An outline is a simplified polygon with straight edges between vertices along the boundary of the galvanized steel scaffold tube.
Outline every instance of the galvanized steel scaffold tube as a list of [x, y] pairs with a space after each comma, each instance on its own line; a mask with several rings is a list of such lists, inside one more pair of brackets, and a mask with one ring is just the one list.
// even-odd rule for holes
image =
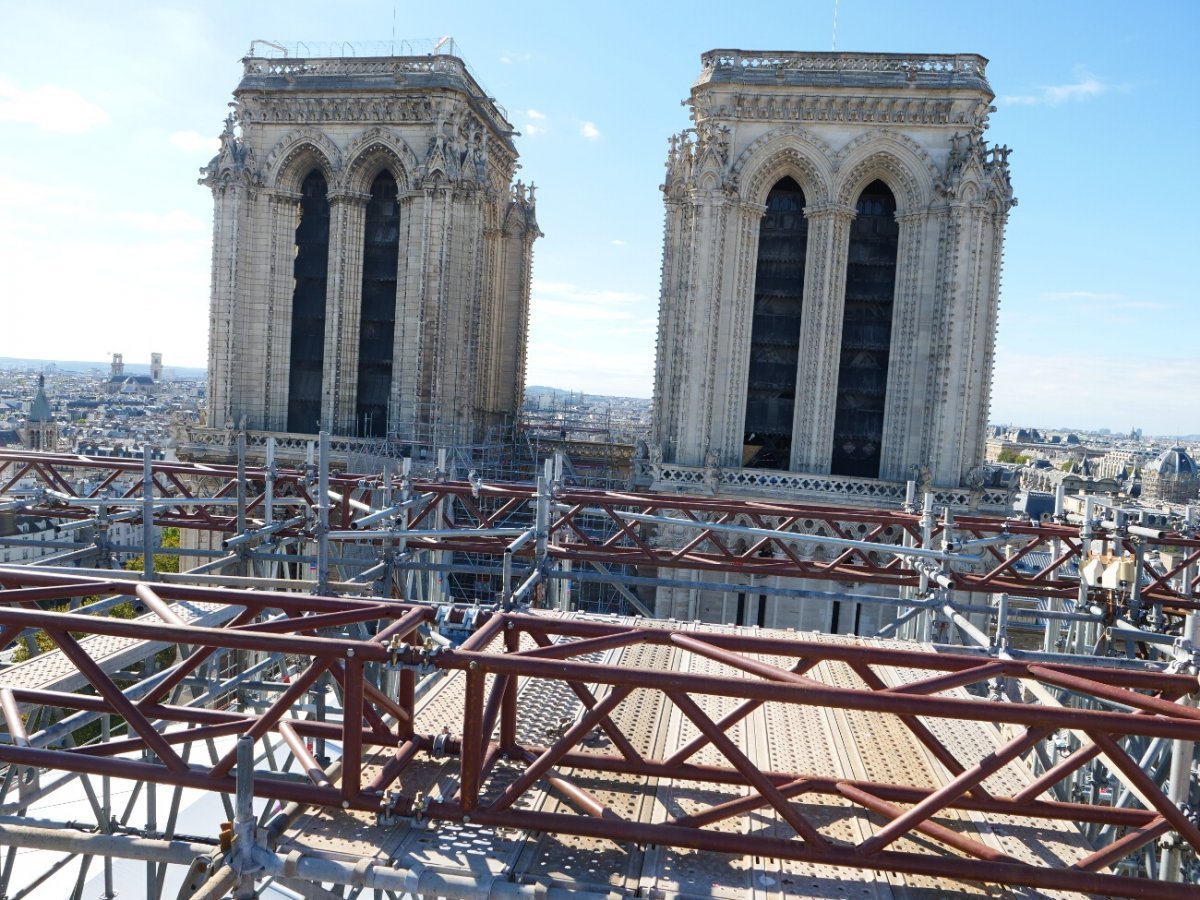
[[[608, 881], [554, 879], [534, 869], [459, 873], [412, 855], [373, 853], [355, 864], [298, 840], [296, 821], [370, 830], [383, 847], [410, 833], [441, 835], [471, 827], [498, 846], [518, 834], [531, 847], [571, 840], [622, 848], [644, 878], [670, 854], [713, 853], [842, 878], [948, 879], [1117, 896], [1194, 897], [1200, 836], [1193, 761], [1200, 720], [1196, 707], [1196, 580], [1200, 548], [1192, 516], [1174, 530], [1139, 527], [1119, 509], [1088, 508], [1079, 520], [1033, 523], [923, 510], [847, 510], [787, 503], [571, 489], [552, 463], [534, 485], [495, 484], [441, 470], [431, 479], [332, 472], [320, 447], [303, 470], [0, 453], [0, 502], [15, 513], [56, 523], [65, 546], [44, 565], [0, 568], [0, 647], [22, 640], [36, 653], [0, 673], [0, 701], [9, 737], [0, 747], [0, 842], [8, 846], [0, 891], [17, 897], [12, 851], [19, 846], [68, 854], [53, 869], [78, 864], [77, 896], [93, 859], [101, 859], [108, 883], [114, 858], [147, 860], [146, 896], [161, 896], [167, 864], [187, 864], [184, 896], [248, 896], [268, 883], [302, 896], [343, 896], [356, 890], [458, 896], [621, 890]], [[767, 596], [849, 596], [898, 608], [893, 627], [917, 641], [855, 639], [570, 612], [570, 585], [605, 578], [629, 594], [631, 611], [654, 603], [640, 589], [692, 584], [720, 592], [726, 572], [762, 577]], [[148, 527], [141, 573], [104, 569], [116, 549], [103, 534], [115, 516], [221, 536], [198, 573], [155, 573]], [[220, 795], [230, 823], [224, 834], [181, 835], [177, 814], [183, 791]], [[167, 788], [171, 810], [161, 824], [150, 805], [144, 828], [113, 812], [112, 784]], [[74, 783], [83, 786], [96, 823], [43, 822], [28, 811]], [[482, 574], [494, 588], [487, 602], [461, 603], [440, 576], [458, 571]], [[1089, 584], [1088, 563], [1132, 559], [1136, 585]], [[922, 777], [886, 774], [900, 763], [870, 746], [888, 734], [921, 762]], [[1022, 616], [1047, 630], [1040, 650], [1015, 647], [1009, 631]], [[838, 585], [889, 585], [892, 597], [853, 594]], [[929, 642], [939, 628], [963, 642], [954, 648]], [[95, 566], [61, 569], [62, 553]], [[1052, 831], [1056, 850], [1032, 850]]]

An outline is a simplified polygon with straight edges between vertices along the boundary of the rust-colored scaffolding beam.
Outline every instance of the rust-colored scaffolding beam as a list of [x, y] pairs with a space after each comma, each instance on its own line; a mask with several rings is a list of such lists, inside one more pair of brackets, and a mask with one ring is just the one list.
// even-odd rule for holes
[[[1197, 689], [1195, 675], [985, 659], [973, 655], [712, 630], [502, 612], [481, 615], [475, 632], [458, 648], [434, 648], [419, 637], [436, 613], [432, 607], [406, 603], [142, 583], [163, 606], [184, 601], [237, 607], [226, 627], [130, 620], [42, 610], [39, 600], [133, 593], [130, 584], [11, 567], [0, 571], [0, 629], [41, 629], [83, 669], [93, 693], [71, 693], [9, 683], [17, 704], [102, 714], [129, 725], [126, 737], [78, 748], [0, 744], [0, 763], [117, 777], [225, 793], [234, 792], [232, 753], [207, 766], [185, 762], [184, 746], [219, 736], [277, 734], [290, 745], [321, 737], [342, 742], [341, 778], [331, 776], [304, 747], [299, 755], [311, 783], [263, 772], [254, 779], [255, 795], [334, 809], [389, 810], [393, 813], [611, 840], [804, 861], [842, 867], [1122, 896], [1189, 897], [1196, 888], [1098, 872], [1166, 832], [1200, 852], [1200, 829], [1129, 756], [1129, 738], [1200, 740], [1200, 712], [1179, 700]], [[739, 717], [761, 706], [862, 711], [900, 723], [940, 758], [959, 762], [946, 784], [894, 784], [846, 778], [834, 772], [761, 770], [728, 736]], [[195, 672], [212, 651], [284, 653], [299, 663], [290, 683], [259, 712], [195, 707], [168, 700], [164, 685], [136, 701], [79, 650], [79, 642], [91, 634], [196, 647], [168, 676], [173, 684]], [[437, 738], [416, 733], [410, 676], [391, 697], [363, 677], [364, 665], [454, 673], [466, 682], [462, 721], [442, 723], [452, 732], [436, 749], [459, 756], [457, 793], [429, 803], [404, 792], [405, 771]], [[1120, 838], [1066, 866], [1032, 866], [983, 845], [969, 828], [934, 819], [944, 811], [985, 813], [1029, 824], [1045, 819], [1119, 828]], [[585, 784], [611, 775], [737, 786], [744, 796], [643, 822], [623, 817]], [[638, 752], [616, 713], [636, 695], [661, 697], [695, 726], [699, 736], [667, 759]], [[986, 786], [990, 777], [1060, 727], [1079, 731], [1092, 742], [1027, 790], [1007, 797]], [[516, 686], [541, 681], [563, 684], [581, 700], [584, 711], [549, 745], [518, 740], [518, 722], [529, 713]], [[1146, 802], [1145, 808], [1118, 808], [1046, 798], [1045, 790], [1097, 756], [1131, 782]], [[666, 647], [719, 664], [719, 674], [645, 668], [584, 659], [602, 648]], [[1088, 702], [1062, 708], [984, 699], [962, 690], [998, 677], [1071, 691]], [[854, 846], [824, 833], [812, 810], [834, 796], [884, 820], [869, 840]], [[999, 726], [1007, 736], [978, 758], [940, 741], [926, 725], [938, 720]], [[294, 705], [326, 674], [340, 685], [343, 709], [337, 722], [296, 717]], [[761, 808], [790, 826], [790, 838], [760, 827], [733, 834], [705, 827]], [[521, 801], [535, 788], [559, 794], [573, 812], [533, 812]], [[817, 666], [836, 662], [864, 676], [854, 688], [825, 682], [814, 675]], [[485, 790], [502, 756], [524, 768], [497, 793]], [[936, 839], [934, 854], [892, 849], [898, 839], [918, 834]], [[715, 719], [698, 702], [705, 697], [732, 698], [735, 712]], [[369, 636], [328, 635], [334, 620], [365, 625]], [[614, 752], [595, 748], [585, 738], [597, 727], [609, 738]], [[369, 778], [367, 760], [382, 752], [389, 762]], [[884, 683], [882, 669], [906, 673], [904, 683]], [[705, 747], [722, 761], [698, 762]], [[123, 757], [140, 749], [151, 751], [145, 759]]]

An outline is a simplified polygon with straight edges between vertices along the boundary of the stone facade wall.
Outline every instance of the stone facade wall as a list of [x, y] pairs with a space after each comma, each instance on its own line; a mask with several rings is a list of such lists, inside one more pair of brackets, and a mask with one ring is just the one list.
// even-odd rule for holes
[[399, 186], [400, 239], [388, 435], [399, 440], [430, 439], [445, 443], [470, 442], [491, 426], [513, 421], [523, 394], [532, 244], [539, 235], [533, 187], [513, 182], [517, 157], [510, 123], [456, 57], [436, 56], [405, 58], [248, 59], [217, 157], [201, 172], [215, 199], [207, 426], [287, 433], [294, 266], [301, 183], [315, 169], [325, 177], [330, 216], [320, 427], [335, 434], [355, 435], [365, 213], [373, 178], [388, 171]]

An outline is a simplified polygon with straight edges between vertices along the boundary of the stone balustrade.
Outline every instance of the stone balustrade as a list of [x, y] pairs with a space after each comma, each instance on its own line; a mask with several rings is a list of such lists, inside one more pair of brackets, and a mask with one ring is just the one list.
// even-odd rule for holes
[[[906, 483], [844, 476], [819, 475], [763, 469], [693, 467], [670, 464], [651, 465], [652, 491], [680, 490], [695, 493], [728, 493], [734, 495], [755, 495], [785, 500], [803, 500], [840, 505], [879, 508], [900, 508], [906, 496]], [[1011, 509], [1011, 497], [1008, 489], [988, 488], [977, 491], [967, 488], [931, 488], [935, 507], [1005, 514]]]
[[501, 118], [507, 121], [507, 111], [490, 96], [485, 88], [463, 60], [445, 53], [413, 56], [331, 57], [247, 57], [243, 59], [244, 78], [282, 77], [288, 79], [315, 77], [356, 77], [389, 76], [402, 78], [406, 75], [448, 75], [460, 79], [468, 94], [498, 112]]
[[975, 54], [895, 54], [745, 51], [737, 50], [714, 50], [701, 55], [704, 69], [731, 68], [753, 69], [758, 68], [789, 69], [810, 72], [898, 72], [906, 74], [962, 74], [986, 80], [986, 58]]

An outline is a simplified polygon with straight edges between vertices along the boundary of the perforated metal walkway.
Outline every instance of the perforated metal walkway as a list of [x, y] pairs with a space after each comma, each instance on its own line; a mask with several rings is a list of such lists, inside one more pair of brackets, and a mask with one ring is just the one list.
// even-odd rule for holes
[[[3, 670], [3, 682], [6, 687], [35, 690], [76, 691], [89, 683], [62, 651], [56, 649], [42, 653], [26, 661], [9, 666]], [[80, 645], [105, 672], [111, 674], [169, 647], [175, 646], [172, 642], [147, 642], [132, 638], [106, 635], [93, 635], [79, 640]], [[185, 625], [216, 626], [234, 617], [240, 610], [227, 604], [186, 601], [176, 601], [168, 604]], [[150, 624], [158, 624], [163, 621], [153, 612], [137, 617], [137, 621]]]
[[[368, 814], [324, 811], [302, 816], [279, 849], [285, 852], [306, 848], [342, 855], [349, 861], [375, 857], [408, 869], [426, 867], [487, 882], [492, 879], [603, 894], [652, 897], [795, 897], [928, 898], [948, 896], [1080, 896], [893, 873], [880, 873], [792, 861], [616, 843], [567, 835], [519, 832], [441, 822], [381, 826]], [[895, 716], [861, 711], [766, 704], [727, 731], [730, 738], [762, 770], [826, 773], [836, 777], [933, 788], [945, 785], [953, 777]], [[1092, 852], [1087, 840], [1070, 821], [1017, 820], [1001, 815], [945, 810], [934, 820], [1019, 860], [1039, 865], [1070, 865]], [[625, 819], [652, 823], [743, 795], [740, 787], [576, 772], [577, 783]], [[612, 718], [641, 754], [664, 758], [696, 736], [696, 728], [660, 692], [638, 689], [619, 705]], [[563, 724], [581, 713], [580, 701], [564, 682], [522, 683], [520, 740], [548, 744]], [[814, 796], [804, 804], [804, 815], [833, 842], [859, 845], [887, 821], [839, 797]], [[638, 645], [581, 658], [632, 668], [736, 676], [738, 671], [673, 647]], [[945, 745], [961, 749], [964, 762], [978, 760], [1010, 738], [988, 723], [922, 719]], [[429, 735], [462, 720], [464, 679], [456, 673], [428, 693], [420, 707], [416, 731]], [[407, 795], [418, 791], [449, 798], [457, 790], [458, 761], [421, 758], [406, 770], [401, 786]], [[708, 826], [725, 831], [763, 833], [784, 838], [794, 835], [770, 807]], [[1010, 764], [985, 782], [988, 792], [1015, 795], [1034, 778], [1020, 762]], [[831, 685], [865, 688], [859, 676], [843, 663], [825, 661], [806, 674]], [[501, 761], [484, 784], [480, 803], [485, 806], [522, 768]], [[894, 849], [915, 853], [954, 852], [919, 834], [897, 840]], [[521, 808], [552, 812], [571, 809], [553, 793], [533, 793]], [[737, 704], [737, 698], [693, 697], [710, 717], [717, 719]], [[903, 670], [876, 668], [889, 686], [920, 677]], [[711, 745], [691, 760], [699, 764], [725, 762]], [[854, 638], [805, 634], [807, 640], [866, 643]], [[873, 646], [915, 649], [911, 643], [871, 641]], [[756, 630], [759, 635], [786, 637], [790, 633]], [[787, 666], [785, 659], [759, 657], [762, 661]], [[593, 749], [612, 749], [604, 738]], [[696, 626], [688, 630], [710, 631], [716, 626]], [[967, 696], [961, 688], [943, 696]], [[385, 761], [379, 757], [368, 777]]]

